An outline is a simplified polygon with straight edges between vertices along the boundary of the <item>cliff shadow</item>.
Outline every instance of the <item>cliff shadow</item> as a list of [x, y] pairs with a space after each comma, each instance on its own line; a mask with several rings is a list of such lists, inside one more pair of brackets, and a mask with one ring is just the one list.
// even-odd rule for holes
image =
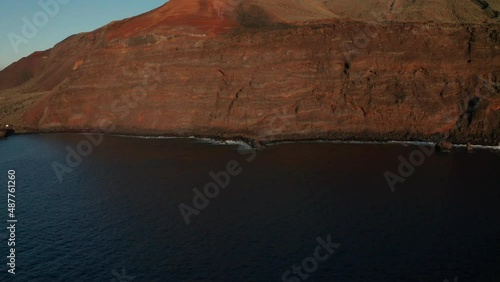
[[238, 11], [238, 21], [240, 25], [247, 28], [262, 29], [284, 29], [289, 28], [293, 25], [273, 21], [272, 17], [268, 14], [261, 8], [257, 6], [251, 5], [248, 10], [240, 9]]

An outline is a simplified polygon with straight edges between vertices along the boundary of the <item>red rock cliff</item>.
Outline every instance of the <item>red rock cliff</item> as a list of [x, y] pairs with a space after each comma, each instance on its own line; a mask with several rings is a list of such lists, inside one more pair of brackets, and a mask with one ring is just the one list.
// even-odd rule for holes
[[346, 1], [225, 0], [187, 1], [173, 0], [158, 9], [136, 17], [112, 23], [93, 32], [75, 35], [62, 42], [46, 53], [47, 57], [29, 80], [5, 85], [5, 77], [14, 75], [8, 68], [0, 73], [0, 103], [10, 107], [9, 102], [34, 93], [41, 93], [24, 100], [16, 111], [0, 111], [0, 119], [21, 119], [12, 123], [42, 131], [79, 131], [99, 128], [107, 132], [256, 138], [264, 140], [321, 138], [375, 140], [447, 140], [497, 145], [500, 141], [500, 37], [497, 18], [492, 7], [487, 10], [469, 1], [485, 18], [482, 23], [464, 22], [447, 17], [437, 22], [407, 22], [409, 12], [403, 9], [397, 14], [391, 14], [391, 4], [387, 13], [371, 14], [376, 20], [360, 17], [345, 18], [346, 9], [339, 9]]

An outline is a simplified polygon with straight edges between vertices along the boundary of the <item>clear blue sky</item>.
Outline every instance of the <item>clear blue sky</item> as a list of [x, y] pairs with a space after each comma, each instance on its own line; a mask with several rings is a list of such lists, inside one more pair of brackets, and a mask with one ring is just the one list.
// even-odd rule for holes
[[[62, 40], [73, 34], [94, 30], [112, 21], [134, 16], [151, 10], [164, 4], [168, 0], [0, 0], [0, 70], [14, 62], [36, 51], [49, 49]], [[38, 31], [34, 33], [29, 29], [23, 34], [23, 26], [27, 25], [23, 20], [24, 16]], [[53, 5], [47, 5], [48, 10], [43, 8], [39, 3], [57, 3], [59, 10]], [[13, 45], [18, 45], [17, 53]], [[24, 35], [33, 36], [29, 38]]]

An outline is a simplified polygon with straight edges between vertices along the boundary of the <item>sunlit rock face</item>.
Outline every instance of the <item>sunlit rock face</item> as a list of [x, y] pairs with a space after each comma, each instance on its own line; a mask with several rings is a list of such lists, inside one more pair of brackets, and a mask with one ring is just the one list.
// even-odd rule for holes
[[[93, 32], [75, 35], [42, 53], [37, 53], [10, 66], [0, 73], [0, 118], [30, 130], [51, 131], [77, 131], [88, 130], [140, 134], [195, 135], [226, 137], [243, 137], [267, 140], [332, 138], [337, 139], [384, 140], [447, 140], [466, 143], [498, 144], [500, 140], [500, 41], [497, 8], [490, 3], [487, 8], [472, 1], [462, 5], [442, 6], [436, 3], [417, 5], [419, 1], [219, 0], [192, 1], [172, 0], [160, 8], [135, 17], [111, 23]], [[462, 16], [464, 8], [470, 9], [469, 17]], [[434, 14], [436, 9], [442, 9], [438, 16]]]

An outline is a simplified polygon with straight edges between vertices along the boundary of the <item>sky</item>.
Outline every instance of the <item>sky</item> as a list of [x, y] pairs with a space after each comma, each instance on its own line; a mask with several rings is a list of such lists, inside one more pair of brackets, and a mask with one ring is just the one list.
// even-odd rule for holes
[[59, 42], [71, 35], [82, 32], [92, 31], [115, 20], [119, 20], [146, 12], [163, 5], [168, 0], [0, 0], [0, 71], [14, 62], [36, 51], [49, 49]]

